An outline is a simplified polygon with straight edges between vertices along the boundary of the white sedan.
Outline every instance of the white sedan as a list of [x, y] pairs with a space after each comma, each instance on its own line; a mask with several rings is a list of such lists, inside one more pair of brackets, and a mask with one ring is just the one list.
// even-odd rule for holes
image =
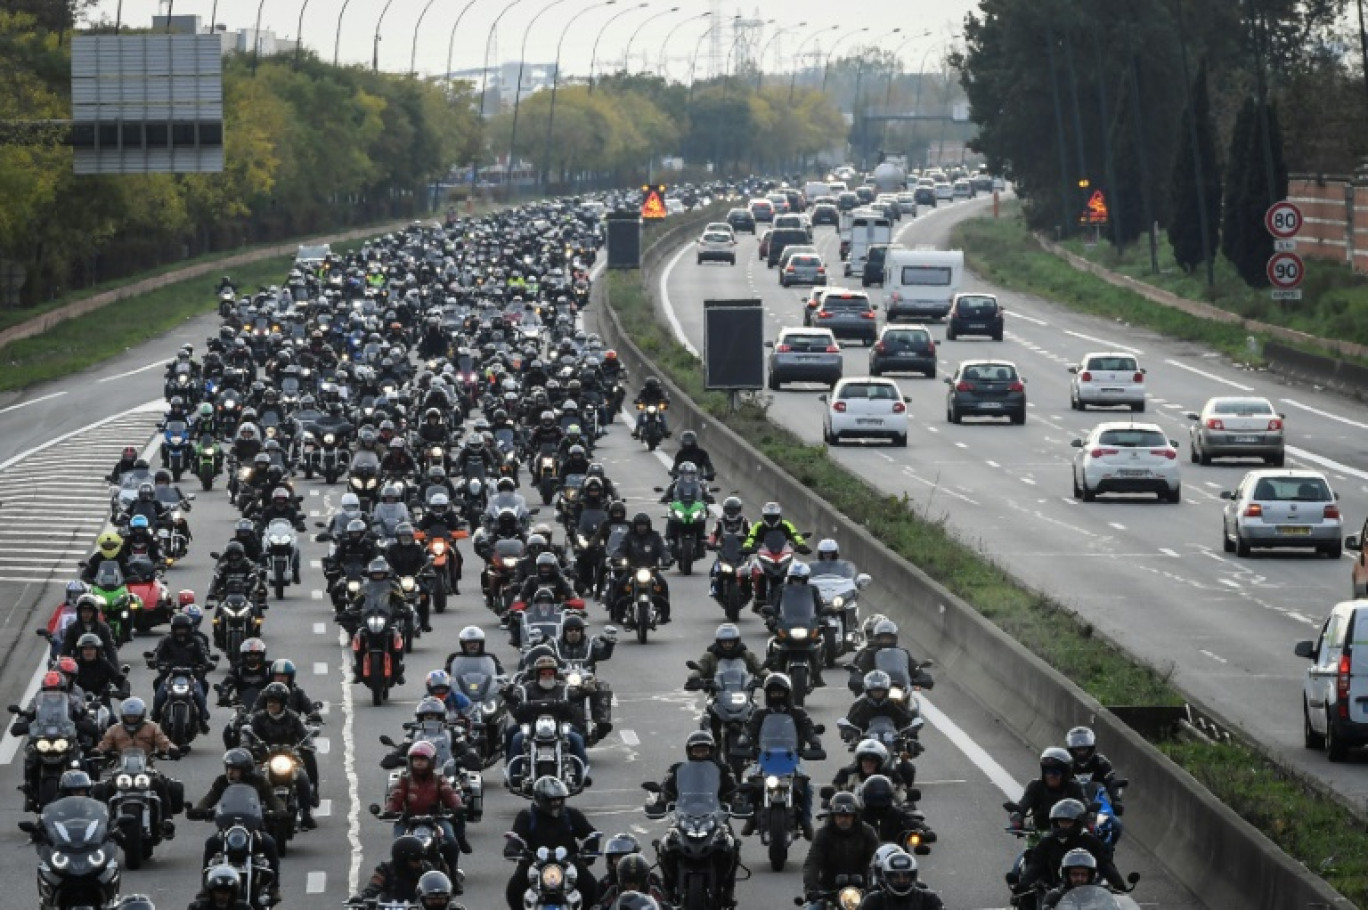
[[1071, 444], [1076, 450], [1072, 468], [1074, 497], [1087, 502], [1095, 501], [1096, 495], [1114, 493], [1155, 493], [1160, 501], [1176, 503], [1182, 501], [1176, 441], [1167, 438], [1158, 425], [1126, 422], [1101, 423], [1089, 433], [1086, 439], [1074, 439]]
[[907, 403], [911, 400], [902, 395], [897, 385], [891, 380], [882, 378], [861, 377], [840, 380], [829, 393], [819, 397], [826, 405], [823, 423], [823, 438], [831, 446], [839, 445], [842, 439], [856, 437], [887, 438], [897, 447], [907, 447], [908, 429]]

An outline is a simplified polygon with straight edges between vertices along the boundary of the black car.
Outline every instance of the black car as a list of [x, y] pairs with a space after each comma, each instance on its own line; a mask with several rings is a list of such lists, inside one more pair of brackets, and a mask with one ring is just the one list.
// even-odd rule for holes
[[727, 213], [726, 222], [737, 232], [745, 231], [755, 235], [756, 229], [756, 222], [750, 211], [745, 208], [733, 208]]
[[857, 187], [854, 191], [861, 204], [868, 204], [873, 202], [877, 195], [877, 190], [872, 185], [862, 185]]
[[949, 423], [960, 424], [964, 416], [982, 416], [1009, 417], [1012, 424], [1025, 424], [1027, 405], [1024, 383], [1015, 365], [1009, 361], [963, 361], [953, 375], [944, 378], [948, 387], [946, 405], [946, 418]]
[[862, 277], [862, 287], [878, 286], [882, 287], [884, 283], [884, 269], [887, 251], [891, 244], [871, 244], [867, 251]]
[[946, 340], [952, 341], [963, 335], [978, 335], [989, 336], [995, 341], [1001, 341], [1003, 337], [1004, 317], [1002, 309], [995, 296], [986, 294], [958, 294], [955, 298], [947, 315]]
[[914, 195], [915, 201], [918, 206], [926, 205], [936, 209], [937, 205], [937, 198], [934, 188], [929, 186], [918, 186], [914, 191]]
[[871, 350], [869, 360], [869, 375], [877, 377], [892, 372], [919, 372], [930, 378], [935, 378], [937, 369], [936, 344], [928, 329], [922, 326], [885, 326], [878, 340]]
[[792, 244], [806, 245], [810, 242], [810, 238], [806, 230], [801, 228], [776, 228], [770, 232], [767, 254], [767, 267], [773, 267], [777, 265], [785, 247]]
[[847, 191], [839, 194], [837, 198], [837, 203], [839, 211], [852, 211], [861, 205], [861, 201], [858, 195], [852, 191]]
[[836, 205], [829, 203], [819, 203], [812, 208], [811, 217], [811, 222], [814, 227], [820, 225], [839, 226], [839, 210]]

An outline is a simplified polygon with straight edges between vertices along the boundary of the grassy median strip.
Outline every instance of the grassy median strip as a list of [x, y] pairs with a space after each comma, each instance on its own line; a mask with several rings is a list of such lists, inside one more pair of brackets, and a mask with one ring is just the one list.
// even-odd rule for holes
[[[90, 313], [62, 322], [41, 334], [0, 347], [0, 391], [15, 390], [75, 373], [167, 332], [181, 322], [216, 309], [215, 280], [210, 276], [200, 276], [115, 302]], [[280, 284], [293, 258], [287, 255], [234, 269], [233, 276], [245, 293], [261, 285]]]
[[[914, 513], [906, 499], [882, 494], [829, 458], [823, 445], [812, 446], [767, 419], [764, 405], [744, 403], [737, 413], [729, 413], [725, 395], [704, 390], [698, 361], [678, 343], [659, 319], [651, 297], [638, 272], [609, 272], [604, 279], [612, 307], [641, 351], [699, 405], [741, 435], [806, 486], [822, 491], [823, 498], [974, 607], [999, 627], [1105, 705], [1181, 705], [1186, 699], [1168, 682], [1167, 674], [1141, 663], [1095, 634], [1090, 625], [1051, 599], [1025, 587], [970, 546], [954, 538], [940, 521]], [[1161, 744], [1169, 756], [1199, 779], [1209, 790], [1286, 851], [1360, 906], [1368, 906], [1368, 836], [1342, 807], [1291, 778], [1266, 759], [1241, 745], [1195, 745], [1175, 742]]]

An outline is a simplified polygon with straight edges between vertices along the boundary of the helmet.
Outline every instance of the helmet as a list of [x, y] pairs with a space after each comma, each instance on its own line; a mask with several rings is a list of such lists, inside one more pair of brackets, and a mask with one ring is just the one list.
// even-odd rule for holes
[[341, 510], [345, 512], [360, 510], [360, 500], [354, 493], [348, 492], [341, 497], [340, 504]]
[[130, 529], [135, 530], [148, 530], [150, 526], [149, 520], [146, 515], [139, 514], [132, 517], [129, 522]]
[[536, 806], [554, 817], [559, 817], [565, 802], [569, 795], [569, 790], [565, 783], [558, 778], [550, 775], [546, 775], [537, 779], [533, 786], [533, 796]]
[[817, 547], [818, 561], [825, 561], [835, 560], [839, 558], [839, 549], [836, 541], [830, 538], [825, 538], [818, 543]]
[[556, 602], [555, 593], [550, 587], [539, 587], [534, 593], [532, 600], [535, 603], [546, 603], [553, 604]]
[[562, 636], [573, 630], [576, 630], [583, 634], [586, 628], [586, 624], [584, 618], [576, 613], [570, 613], [564, 617], [562, 624]]
[[[556, 675], [559, 671], [559, 667], [555, 657], [545, 655], [536, 659], [532, 664], [533, 677], [544, 690], [554, 688]], [[548, 679], [543, 679], [543, 672], [549, 670], [551, 675]]]
[[1052, 747], [1047, 749], [1041, 754], [1039, 762], [1042, 775], [1053, 773], [1067, 775], [1072, 769], [1072, 758], [1066, 750], [1058, 747]]
[[698, 469], [695, 463], [691, 461], [684, 461], [678, 465], [676, 470], [678, 474], [697, 474]]
[[[1052, 807], [1049, 814], [1050, 826], [1054, 833], [1062, 839], [1079, 829], [1079, 824], [1088, 811], [1083, 803], [1078, 800], [1069, 798], [1061, 800]], [[1067, 827], [1058, 823], [1066, 821], [1071, 822]]]
[[696, 432], [692, 430], [686, 430], [681, 434], [679, 442], [681, 447], [692, 447], [696, 446], [698, 441]]
[[859, 812], [858, 800], [854, 794], [846, 791], [842, 791], [832, 796], [829, 806], [829, 815], [851, 815], [858, 816]]
[[87, 633], [80, 635], [77, 641], [77, 650], [82, 651], [87, 648], [93, 648], [100, 649], [102, 645], [101, 639], [95, 633]]
[[[452, 892], [452, 883], [446, 874], [436, 869], [423, 873], [418, 882], [414, 893], [424, 908], [432, 907], [445, 909], [449, 903]], [[427, 902], [429, 898], [433, 898], [441, 902], [429, 905]]]
[[765, 503], [762, 508], [761, 515], [761, 519], [767, 527], [774, 528], [779, 526], [783, 519], [782, 510], [778, 503], [773, 501]]
[[239, 895], [241, 884], [237, 870], [226, 864], [222, 864], [209, 869], [205, 874], [204, 885], [205, 891], [209, 893], [227, 891], [234, 899]]
[[899, 852], [885, 857], [880, 866], [880, 871], [884, 888], [898, 896], [908, 896], [916, 886], [918, 871], [917, 863], [914, 857], [905, 852]]
[[415, 710], [415, 716], [418, 720], [422, 720], [425, 715], [438, 715], [440, 719], [445, 719], [446, 715], [446, 708], [441, 699], [433, 696], [427, 696], [420, 700]]
[[223, 764], [226, 770], [235, 768], [245, 775], [254, 771], [255, 763], [251, 753], [246, 748], [236, 748], [226, 751], [223, 757]]
[[80, 671], [74, 658], [70, 656], [61, 656], [57, 663], [57, 670], [66, 677], [73, 677]]
[[1066, 736], [1066, 743], [1067, 749], [1075, 763], [1087, 761], [1092, 758], [1096, 750], [1096, 738], [1094, 732], [1088, 727], [1079, 726], [1069, 730]]
[[65, 603], [73, 606], [78, 603], [82, 595], [87, 594], [87, 589], [84, 583], [79, 580], [73, 580], [66, 585], [66, 592]]
[[230, 562], [234, 562], [238, 561], [245, 556], [245, 550], [241, 542], [236, 540], [231, 540], [226, 545], [224, 549], [224, 558]]
[[346, 534], [354, 540], [360, 540], [361, 536], [365, 534], [367, 529], [365, 523], [362, 519], [359, 518], [350, 520], [346, 526]]
[[278, 682], [272, 682], [263, 688], [259, 697], [263, 703], [268, 705], [272, 701], [277, 701], [281, 704], [282, 708], [288, 705], [290, 694], [290, 690], [285, 684]]
[[609, 504], [608, 511], [610, 520], [620, 522], [626, 519], [626, 504], [620, 500], [616, 500]]
[[458, 635], [461, 651], [464, 653], [471, 653], [466, 646], [469, 644], [474, 643], [478, 645], [478, 650], [472, 653], [478, 654], [484, 654], [485, 639], [485, 635], [482, 629], [474, 625], [468, 625], [462, 629]]
[[857, 744], [854, 755], [857, 765], [867, 759], [872, 759], [876, 761], [879, 768], [884, 767], [889, 758], [889, 751], [882, 743], [874, 739], [864, 739]]
[[396, 526], [395, 535], [398, 540], [404, 543], [404, 538], [408, 538], [407, 542], [411, 542], [415, 535], [415, 530], [411, 523], [407, 522], [401, 522]]
[[636, 891], [625, 891], [620, 893], [613, 905], [614, 910], [660, 910], [660, 904], [648, 894]]
[[792, 693], [792, 684], [788, 676], [782, 673], [771, 673], [765, 680], [763, 688], [767, 705], [771, 707], [778, 707], [780, 703], [785, 706], [791, 705]]
[[123, 541], [121, 537], [116, 533], [111, 531], [107, 531], [98, 536], [97, 543], [97, 547], [102, 557], [107, 559], [111, 559], [115, 557], [122, 545]]
[[651, 517], [645, 512], [637, 512], [632, 519], [632, 523], [634, 530], [640, 529], [644, 524], [644, 530], [651, 531]]
[[644, 384], [647, 389], [657, 390], [660, 386], [660, 381], [658, 377], [652, 376], [646, 379]]
[[792, 564], [787, 575], [787, 581], [790, 583], [806, 584], [811, 574], [811, 569], [807, 564], [796, 560]]
[[146, 703], [141, 698], [133, 697], [123, 701], [120, 708], [120, 720], [129, 732], [135, 731], [145, 720], [147, 713]]
[[244, 661], [253, 660], [259, 660], [264, 662], [267, 649], [264, 641], [256, 637], [245, 640], [239, 647], [239, 651]]
[[617, 880], [620, 888], [629, 893], [635, 893], [633, 886], [647, 887], [649, 881], [650, 865], [648, 861], [638, 853], [626, 853], [618, 859], [616, 867]]
[[1068, 874], [1071, 869], [1083, 869], [1088, 870], [1088, 884], [1094, 883], [1097, 877], [1097, 860], [1088, 850], [1080, 848], [1076, 848], [1067, 852], [1062, 860], [1059, 871], [1060, 878], [1066, 886], [1073, 885]]
[[426, 759], [431, 766], [435, 761], [437, 752], [434, 744], [425, 740], [420, 740], [412, 744], [408, 749], [407, 756], [410, 770], [415, 759], [421, 758]]
[[367, 574], [370, 579], [374, 581], [382, 581], [390, 578], [390, 567], [387, 561], [381, 557], [377, 557], [371, 561], [367, 567]]
[[198, 628], [203, 618], [204, 613], [202, 608], [196, 604], [192, 603], [184, 608], [183, 614], [190, 618], [194, 628]]
[[898, 627], [892, 620], [884, 619], [875, 624], [873, 631], [873, 640], [878, 647], [893, 647], [897, 646]]
[[394, 864], [401, 867], [411, 862], [420, 861], [424, 858], [425, 850], [423, 843], [418, 837], [411, 835], [404, 835], [394, 840], [391, 849], [391, 857]]
[[60, 672], [53, 670], [45, 673], [42, 679], [41, 688], [48, 691], [57, 690], [63, 690], [65, 686], [64, 678]]
[[87, 593], [82, 595], [77, 599], [76, 608], [78, 614], [85, 609], [89, 609], [93, 610], [98, 614], [101, 606], [101, 602], [99, 598], [92, 594]]
[[711, 759], [716, 751], [716, 742], [711, 732], [704, 730], [699, 730], [692, 733], [687, 737], [685, 745], [685, 755], [687, 760], [705, 760], [694, 756], [695, 749], [707, 748], [709, 753], [706, 759]]
[[[534, 533], [528, 537], [525, 547], [525, 551], [530, 555], [537, 555], [538, 559], [548, 545], [547, 539], [540, 534]], [[534, 561], [534, 567], [537, 562]]]
[[894, 798], [894, 788], [889, 778], [881, 774], [875, 774], [866, 779], [860, 788], [860, 800], [866, 809], [882, 809], [892, 806]]
[[439, 698], [442, 696], [436, 696], [435, 689], [444, 688], [450, 691], [452, 683], [450, 675], [444, 670], [438, 669], [430, 672], [427, 676], [425, 682], [426, 692]]
[[729, 496], [724, 502], [722, 508], [723, 514], [726, 518], [733, 519], [740, 518], [743, 507], [741, 499], [735, 496]]
[[[864, 693], [879, 702], [888, 696], [891, 685], [891, 679], [888, 673], [881, 670], [875, 670], [866, 674], [863, 680]], [[876, 697], [872, 694], [877, 690], [882, 690], [882, 695]]]
[[137, 496], [139, 500], [146, 501], [150, 501], [155, 499], [155, 489], [152, 483], [144, 482], [138, 486]]
[[717, 628], [715, 635], [715, 641], [720, 651], [729, 652], [739, 647], [741, 640], [741, 635], [738, 627], [732, 623], [724, 623]]
[[170, 626], [173, 633], [179, 630], [185, 630], [188, 635], [193, 629], [193, 622], [190, 617], [182, 613], [174, 615], [171, 619]]
[[284, 487], [276, 487], [272, 493], [272, 501], [275, 503], [288, 503], [290, 500], [290, 494], [288, 489]]
[[293, 662], [287, 659], [281, 658], [273, 662], [270, 669], [270, 673], [272, 677], [279, 676], [286, 676], [291, 684], [294, 682], [296, 675], [296, 668]]
[[68, 796], [79, 790], [85, 792], [81, 795], [88, 795], [93, 786], [90, 776], [83, 770], [69, 770], [63, 773], [59, 781], [59, 792], [61, 796]]
[[629, 833], [619, 833], [612, 836], [608, 841], [603, 851], [605, 856], [609, 859], [609, 864], [613, 865], [613, 857], [639, 853], [641, 848], [636, 837]]

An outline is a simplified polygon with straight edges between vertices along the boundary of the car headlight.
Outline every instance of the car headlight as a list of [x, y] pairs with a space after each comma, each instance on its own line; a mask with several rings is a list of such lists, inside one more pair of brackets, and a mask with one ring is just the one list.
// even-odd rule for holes
[[791, 630], [790, 635], [794, 640], [806, 640], [808, 636], [808, 630], [804, 628], [796, 628]]
[[639, 568], [635, 574], [635, 579], [638, 584], [648, 584], [651, 580], [651, 570], [644, 568]]
[[138, 789], [145, 789], [149, 788], [151, 783], [149, 775], [144, 773], [136, 775], [133, 779], [133, 786]]
[[366, 621], [367, 628], [374, 634], [378, 634], [384, 631], [386, 623], [385, 619], [381, 616], [377, 615], [371, 615]]
[[115, 780], [116, 788], [122, 790], [129, 789], [133, 784], [133, 779], [130, 775], [125, 773], [117, 776]]
[[269, 770], [271, 774], [278, 777], [282, 777], [293, 774], [294, 770], [294, 762], [288, 755], [276, 755], [271, 758], [269, 762]]

